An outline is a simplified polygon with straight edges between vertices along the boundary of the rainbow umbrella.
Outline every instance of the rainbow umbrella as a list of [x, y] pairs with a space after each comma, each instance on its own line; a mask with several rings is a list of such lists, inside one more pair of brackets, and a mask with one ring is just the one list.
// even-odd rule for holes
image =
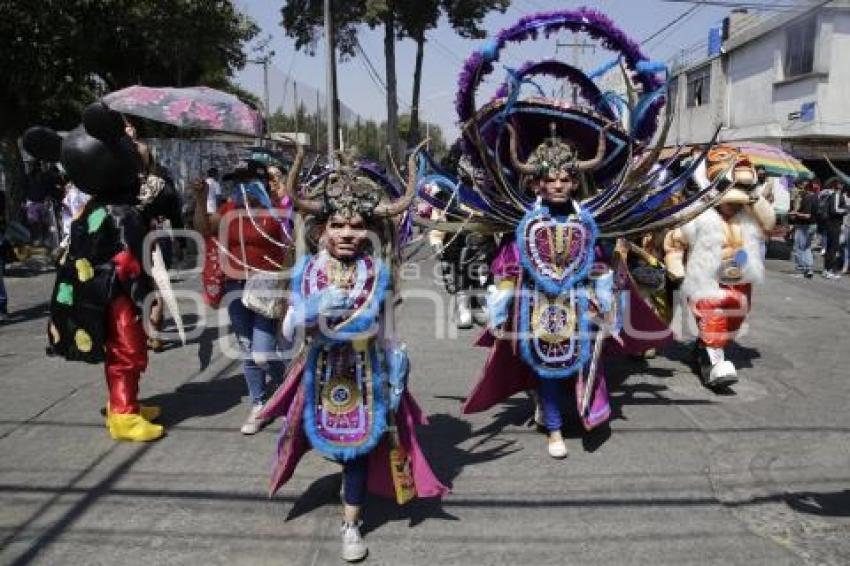
[[746, 142], [723, 142], [723, 144], [734, 148], [746, 156], [755, 167], [762, 166], [769, 175], [792, 177], [799, 180], [814, 178], [814, 174], [796, 158], [778, 147], [761, 143], [745, 141]]

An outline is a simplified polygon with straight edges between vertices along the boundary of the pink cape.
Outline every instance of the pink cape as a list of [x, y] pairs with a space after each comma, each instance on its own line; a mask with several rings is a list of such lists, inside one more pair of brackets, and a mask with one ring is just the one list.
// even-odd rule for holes
[[[311, 449], [303, 429], [304, 393], [301, 384], [306, 356], [300, 355], [294, 362], [284, 383], [267, 403], [262, 413], [265, 418], [286, 417], [284, 428], [281, 432], [269, 490], [271, 496], [291, 478], [302, 456]], [[427, 419], [409, 392], [405, 391], [401, 399], [396, 416], [396, 424], [401, 444], [410, 455], [417, 498], [440, 497], [451, 491], [436, 478], [421, 448], [416, 435], [416, 426], [429, 424]], [[390, 469], [390, 443], [386, 434], [376, 448], [369, 454], [368, 475], [368, 490], [375, 495], [395, 499], [395, 492]]]
[[[484, 411], [520, 392], [538, 389], [538, 378], [529, 366], [524, 363], [510, 341], [496, 338], [488, 329], [477, 338], [475, 346], [490, 347], [490, 352], [475, 386], [462, 406], [462, 414], [470, 414]], [[640, 296], [631, 280], [629, 286], [629, 311], [626, 317], [626, 327], [621, 335], [623, 346], [609, 337], [604, 346], [602, 356], [616, 353], [637, 354], [652, 348], [657, 348], [672, 340], [672, 333]], [[585, 427], [591, 429], [606, 421], [610, 415], [605, 374], [601, 363], [591, 402], [589, 418], [584, 420]], [[576, 386], [581, 387], [582, 383], [576, 378]]]

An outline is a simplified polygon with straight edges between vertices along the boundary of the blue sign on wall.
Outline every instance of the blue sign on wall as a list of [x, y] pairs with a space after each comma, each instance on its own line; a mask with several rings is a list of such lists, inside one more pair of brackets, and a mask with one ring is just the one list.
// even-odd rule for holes
[[816, 102], [807, 102], [802, 104], [800, 112], [800, 120], [803, 122], [813, 122], [815, 119], [815, 112]]
[[711, 57], [721, 54], [722, 38], [722, 24], [709, 28], [708, 45], [708, 56]]

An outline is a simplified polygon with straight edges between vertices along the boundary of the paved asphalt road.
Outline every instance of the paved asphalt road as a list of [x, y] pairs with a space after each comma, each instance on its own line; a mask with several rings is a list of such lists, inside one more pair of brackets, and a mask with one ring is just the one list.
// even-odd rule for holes
[[[742, 378], [733, 395], [717, 396], [702, 389], [682, 361], [687, 348], [677, 345], [650, 363], [618, 362], [610, 368], [616, 415], [609, 435], [568, 438], [570, 457], [556, 462], [545, 454], [544, 438], [527, 425], [532, 407], [523, 395], [488, 413], [461, 419], [458, 406], [475, 379], [485, 352], [469, 347], [474, 333], [466, 330], [453, 339], [446, 318], [436, 321], [430, 296], [440, 291], [428, 278], [413, 286], [422, 297], [405, 302], [400, 323], [413, 360], [412, 389], [432, 421], [420, 434], [439, 476], [454, 487], [444, 502], [417, 502], [402, 509], [373, 499], [365, 513], [371, 564], [406, 565], [467, 564], [541, 565], [710, 564], [736, 565], [849, 564], [850, 550], [850, 281], [792, 280], [786, 262], [771, 262], [768, 282], [756, 293], [754, 314], [736, 352]], [[155, 355], [142, 385], [143, 396], [163, 406], [169, 436], [154, 444], [115, 443], [107, 437], [100, 411], [105, 399], [100, 368], [45, 357], [43, 331], [52, 274], [6, 278], [16, 318], [0, 330], [0, 563], [139, 565], [293, 565], [338, 564], [338, 467], [310, 453], [292, 480], [273, 500], [266, 497], [269, 465], [276, 441], [277, 423], [252, 438], [237, 433], [246, 409], [246, 393], [238, 367], [220, 354], [219, 313], [209, 311], [203, 332], [186, 346]]]

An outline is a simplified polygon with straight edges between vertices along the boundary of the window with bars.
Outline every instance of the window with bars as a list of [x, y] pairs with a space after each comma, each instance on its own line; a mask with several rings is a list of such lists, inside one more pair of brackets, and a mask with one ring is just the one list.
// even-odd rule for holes
[[710, 100], [711, 65], [709, 64], [692, 71], [687, 74], [687, 107], [697, 107], [708, 104]]
[[786, 29], [786, 43], [784, 69], [786, 79], [813, 72], [814, 66], [815, 43], [817, 30], [817, 22], [813, 16], [790, 26]]

